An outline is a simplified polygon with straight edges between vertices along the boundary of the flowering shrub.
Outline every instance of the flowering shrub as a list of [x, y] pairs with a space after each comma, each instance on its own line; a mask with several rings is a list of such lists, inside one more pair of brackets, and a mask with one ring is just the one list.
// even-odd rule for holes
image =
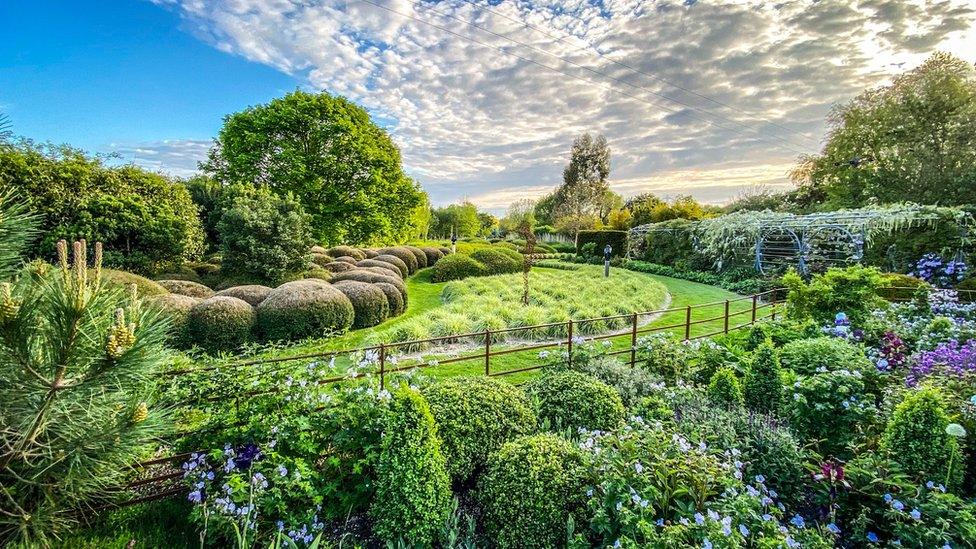
[[946, 288], [954, 286], [965, 278], [968, 268], [964, 261], [957, 261], [953, 259], [945, 260], [937, 254], [930, 253], [921, 257], [916, 264], [915, 269], [912, 275], [933, 285], [942, 288]]
[[924, 352], [919, 355], [910, 369], [906, 381], [907, 386], [916, 386], [927, 378], [934, 376], [951, 376], [961, 378], [976, 377], [976, 340], [970, 340], [961, 345], [956, 340], [951, 340], [938, 346], [933, 350]]
[[657, 333], [639, 338], [637, 342], [637, 356], [640, 366], [672, 382], [678, 379], [683, 379], [688, 375], [689, 357], [690, 353], [688, 344], [679, 340], [673, 333]]
[[783, 367], [788, 368], [801, 375], [808, 375], [841, 369], [853, 371], [865, 370], [871, 367], [862, 349], [844, 340], [833, 337], [820, 337], [811, 339], [798, 340], [787, 344], [781, 349], [779, 356]]
[[863, 432], [863, 427], [875, 417], [876, 411], [874, 404], [865, 395], [864, 375], [860, 372], [842, 369], [808, 375], [795, 382], [787, 400], [793, 427], [807, 442], [814, 443], [820, 452], [829, 456], [842, 456], [848, 454], [850, 444], [859, 439]]

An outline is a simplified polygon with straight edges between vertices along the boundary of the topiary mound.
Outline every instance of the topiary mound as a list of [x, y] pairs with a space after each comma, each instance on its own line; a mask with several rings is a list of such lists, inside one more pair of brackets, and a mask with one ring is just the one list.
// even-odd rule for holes
[[334, 262], [343, 262], [355, 266], [359, 260], [353, 257], [349, 256], [342, 256], [334, 258]]
[[238, 298], [227, 296], [214, 296], [198, 302], [190, 311], [187, 322], [187, 332], [191, 342], [209, 351], [231, 350], [235, 349], [250, 339], [255, 320], [254, 308], [246, 302]]
[[610, 430], [620, 425], [625, 418], [625, 410], [619, 394], [610, 386], [590, 376], [575, 372], [560, 372], [546, 375], [532, 382], [527, 386], [526, 391], [537, 403], [540, 420], [549, 421], [549, 428], [558, 430], [567, 429]]
[[315, 245], [313, 245], [310, 249], [310, 253], [315, 254], [320, 254], [327, 255], [328, 253], [327, 249], [321, 246]]
[[146, 302], [157, 307], [169, 318], [171, 326], [168, 341], [177, 348], [185, 348], [192, 344], [188, 332], [187, 325], [191, 309], [201, 301], [199, 298], [177, 294], [163, 294], [149, 297]]
[[312, 278], [322, 280], [327, 282], [332, 280], [332, 272], [325, 269], [316, 267], [304, 272], [300, 276], [301, 279], [308, 279]]
[[429, 267], [435, 265], [439, 260], [443, 258], [445, 254], [437, 248], [431, 247], [420, 247], [421, 250], [426, 254], [427, 258], [427, 264]]
[[172, 293], [205, 299], [214, 295], [214, 290], [199, 283], [183, 280], [161, 280], [157, 283]]
[[707, 395], [712, 402], [719, 405], [732, 407], [744, 405], [744, 400], [741, 385], [732, 368], [725, 367], [716, 371], [711, 378], [707, 390]]
[[326, 252], [329, 256], [336, 258], [342, 257], [344, 256], [351, 257], [358, 261], [359, 260], [366, 259], [366, 255], [359, 249], [349, 246], [337, 246], [328, 249]]
[[434, 282], [442, 282], [454, 280], [459, 280], [473, 276], [480, 276], [486, 274], [484, 266], [479, 262], [466, 255], [454, 254], [445, 257], [436, 263], [431, 274], [431, 280]]
[[882, 448], [896, 462], [901, 465], [904, 472], [919, 483], [934, 479], [944, 482], [950, 491], [958, 487], [962, 479], [963, 466], [958, 440], [946, 431], [951, 422], [945, 403], [945, 398], [938, 388], [928, 387], [908, 394], [896, 407], [882, 437]]
[[339, 273], [352, 270], [356, 268], [355, 264], [351, 264], [346, 262], [333, 261], [321, 266], [326, 270], [333, 273]]
[[357, 268], [353, 270], [335, 274], [333, 277], [333, 282], [339, 282], [345, 280], [352, 280], [360, 282], [376, 283], [385, 282], [392, 284], [400, 291], [406, 303], [407, 295], [407, 288], [405, 283], [400, 279], [390, 274], [383, 274], [369, 270]]
[[406, 308], [406, 301], [403, 295], [394, 285], [386, 282], [373, 283], [378, 288], [383, 291], [386, 296], [388, 304], [390, 317], [395, 317], [403, 314]]
[[259, 305], [271, 292], [272, 288], [261, 285], [244, 285], [242, 286], [236, 286], [219, 291], [214, 295], [221, 296], [228, 296], [240, 299], [248, 303], [253, 306]]
[[514, 273], [522, 271], [522, 256], [513, 250], [507, 250], [504, 248], [481, 248], [471, 253], [470, 257], [479, 262], [484, 266], [485, 273], [489, 275]]
[[398, 277], [402, 277], [401, 270], [396, 266], [388, 262], [371, 259], [367, 259], [357, 262], [356, 266], [362, 268], [367, 268], [371, 267], [380, 268], [393, 274]]
[[447, 462], [448, 471], [455, 483], [464, 483], [486, 464], [489, 455], [510, 440], [534, 432], [536, 420], [531, 404], [523, 391], [511, 384], [494, 378], [480, 376], [451, 378], [430, 386], [424, 393], [437, 424]]
[[365, 249], [361, 250], [366, 257], [366, 259], [370, 259], [375, 258], [379, 255], [381, 255], [376, 250], [370, 249]]
[[403, 260], [396, 256], [388, 254], [379, 254], [373, 260], [383, 262], [393, 265], [400, 271], [401, 277], [405, 279], [410, 273], [408, 265]]
[[389, 317], [389, 306], [385, 291], [369, 283], [350, 280], [336, 282], [333, 287], [345, 294], [352, 304], [354, 311], [354, 317], [353, 328], [359, 328], [371, 327], [381, 323]]
[[161, 280], [185, 280], [200, 283], [204, 283], [197, 271], [191, 268], [187, 263], [176, 268], [160, 275], [157, 278]]
[[585, 466], [583, 453], [570, 442], [553, 435], [536, 435], [516, 439], [505, 444], [489, 457], [485, 472], [480, 481], [477, 495], [483, 514], [482, 522], [486, 535], [499, 549], [520, 548], [548, 548], [565, 546], [567, 522], [572, 515], [577, 524], [584, 524], [582, 514], [586, 498], [585, 491], [590, 482]]
[[865, 369], [872, 366], [860, 348], [840, 338], [824, 336], [810, 339], [803, 339], [790, 342], [782, 347], [779, 354], [781, 365], [801, 375], [811, 375], [821, 371], [834, 371], [844, 369], [852, 371]]
[[120, 287], [127, 290], [133, 284], [135, 284], [138, 296], [145, 297], [168, 294], [170, 292], [163, 286], [147, 278], [129, 272], [110, 269], [101, 269], [101, 279], [105, 285], [116, 287]]
[[781, 369], [778, 351], [768, 342], [762, 344], [755, 350], [752, 361], [748, 368], [743, 386], [742, 386], [745, 405], [751, 410], [761, 413], [774, 414], [778, 412], [782, 404], [784, 390], [781, 374]]
[[408, 249], [401, 247], [393, 247], [391, 248], [384, 248], [379, 251], [381, 255], [392, 255], [400, 259], [407, 266], [408, 274], [412, 274], [418, 270], [419, 266], [417, 262], [417, 257]]
[[418, 247], [406, 245], [402, 247], [408, 250], [413, 254], [417, 261], [418, 268], [425, 268], [429, 266], [427, 256], [425, 252]]
[[354, 319], [354, 310], [352, 304], [345, 294], [328, 283], [315, 279], [305, 279], [284, 284], [274, 289], [257, 308], [257, 325], [264, 337], [273, 340], [291, 340], [324, 335], [345, 330], [352, 326]]
[[329, 263], [335, 260], [330, 256], [326, 254], [322, 253], [311, 253], [311, 259], [312, 263], [320, 266], [324, 266]]
[[452, 255], [453, 252], [452, 252], [450, 248], [446, 247], [438, 247], [437, 249], [445, 256]]

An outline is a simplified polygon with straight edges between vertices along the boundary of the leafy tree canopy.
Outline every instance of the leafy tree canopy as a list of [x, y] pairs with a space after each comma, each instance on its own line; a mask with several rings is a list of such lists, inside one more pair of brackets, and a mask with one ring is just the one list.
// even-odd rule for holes
[[432, 210], [432, 232], [435, 236], [445, 238], [455, 233], [460, 237], [477, 237], [483, 225], [476, 206], [467, 200], [463, 202]]
[[608, 207], [608, 197], [612, 196], [607, 182], [610, 172], [610, 149], [604, 136], [592, 136], [587, 132], [575, 140], [572, 147], [570, 161], [563, 173], [563, 183], [555, 191], [553, 211], [557, 227], [574, 234], [579, 231], [593, 226], [612, 209], [612, 204]]
[[311, 216], [314, 236], [324, 244], [373, 244], [406, 240], [412, 233], [412, 211], [423, 201], [423, 191], [402, 172], [400, 153], [386, 132], [375, 124], [365, 110], [344, 98], [322, 93], [314, 94], [296, 91], [285, 96], [228, 116], [203, 169], [222, 183], [248, 182], [271, 190], [281, 196], [292, 192]]

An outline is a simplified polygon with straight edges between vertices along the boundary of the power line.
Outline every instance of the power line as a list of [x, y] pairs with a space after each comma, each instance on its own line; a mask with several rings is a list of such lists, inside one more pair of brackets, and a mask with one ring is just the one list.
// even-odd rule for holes
[[[578, 51], [586, 50], [616, 65], [666, 84], [672, 87], [715, 104], [735, 111], [750, 117], [751, 119], [777, 127], [789, 133], [816, 143], [816, 138], [773, 121], [765, 119], [746, 110], [713, 98], [691, 89], [686, 88], [674, 82], [655, 74], [630, 65], [601, 53], [594, 45], [581, 39], [584, 45], [580, 46], [568, 40], [567, 37], [554, 34], [545, 29], [518, 18], [509, 16], [499, 11], [494, 10], [487, 6], [482, 5], [475, 0], [460, 0], [472, 6], [540, 33], [558, 42], [567, 44], [572, 46]], [[577, 17], [573, 17], [579, 21], [584, 21]]]
[[[377, 3], [371, 0], [360, 0], [360, 1], [400, 16], [432, 27], [467, 41], [486, 47], [494, 49], [502, 53], [533, 64], [568, 77], [615, 92], [655, 107], [661, 108], [673, 113], [678, 113], [682, 111], [655, 102], [652, 102], [633, 94], [622, 91], [604, 83], [570, 73], [509, 51], [502, 47], [481, 41], [454, 31], [448, 28]], [[597, 75], [603, 76], [631, 87], [642, 90], [664, 99], [682, 104], [687, 108], [697, 113], [700, 109], [663, 96], [655, 91], [627, 82], [621, 79], [562, 58], [549, 52], [507, 37], [484, 28], [463, 19], [428, 8], [441, 15], [449, 17], [479, 29], [489, 34], [528, 48], [536, 50], [544, 54]], [[741, 131], [720, 124], [699, 115], [697, 117], [707, 124], [742, 135]], [[800, 147], [804, 146], [776, 136], [765, 136], [758, 134], [759, 139], [773, 138], [783, 143]], [[706, 113], [752, 130], [753, 128], [715, 114]], [[805, 152], [786, 145], [790, 151], [801, 155]]]

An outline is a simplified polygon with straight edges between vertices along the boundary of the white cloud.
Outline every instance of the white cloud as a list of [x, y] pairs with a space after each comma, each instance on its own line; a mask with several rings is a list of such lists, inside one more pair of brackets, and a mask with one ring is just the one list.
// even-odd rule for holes
[[[440, 204], [466, 196], [492, 209], [557, 184], [573, 137], [584, 130], [605, 133], [614, 152], [614, 185], [629, 194], [652, 189], [700, 195], [718, 202], [753, 184], [783, 185], [786, 170], [799, 153], [816, 151], [829, 107], [918, 63], [935, 49], [943, 48], [976, 62], [976, 15], [967, 0], [863, 0], [859, 2], [787, 0], [777, 3], [755, 0], [694, 2], [625, 0], [541, 0], [505, 0], [486, 11], [487, 1], [342, 0], [156, 0], [180, 12], [191, 32], [222, 50], [297, 76], [312, 88], [349, 96], [377, 115], [394, 121], [391, 132], [402, 149], [405, 164]], [[627, 83], [617, 82], [469, 26], [449, 16], [474, 22], [502, 36], [521, 41]], [[506, 18], [531, 22], [546, 34], [526, 28]], [[662, 99], [662, 95], [715, 114], [708, 114]], [[577, 78], [547, 70], [532, 62], [555, 67]], [[481, 46], [450, 34], [457, 33], [492, 46]], [[438, 29], [408, 18], [412, 16], [442, 28]], [[494, 48], [532, 60], [518, 60]]]
[[178, 177], [188, 177], [196, 173], [198, 163], [206, 159], [207, 153], [213, 142], [204, 140], [166, 140], [160, 141], [130, 144], [122, 143], [110, 143], [106, 148], [116, 154], [122, 162], [130, 162], [151, 170]]

